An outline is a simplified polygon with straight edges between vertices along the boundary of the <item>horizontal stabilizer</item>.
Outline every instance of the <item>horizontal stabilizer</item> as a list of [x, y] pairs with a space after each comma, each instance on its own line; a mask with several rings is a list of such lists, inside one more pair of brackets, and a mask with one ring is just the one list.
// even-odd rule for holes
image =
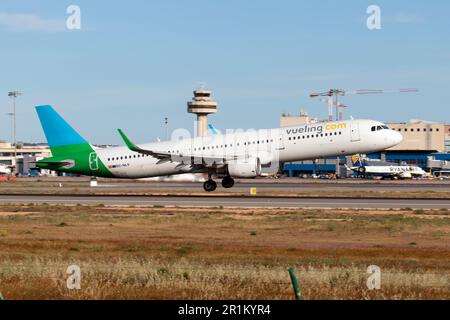
[[50, 167], [61, 167], [71, 165], [73, 164], [73, 162], [67, 161], [61, 161], [59, 162], [55, 161], [38, 161], [34, 162], [27, 162], [30, 163], [34, 163], [39, 166], [40, 165], [42, 165]]

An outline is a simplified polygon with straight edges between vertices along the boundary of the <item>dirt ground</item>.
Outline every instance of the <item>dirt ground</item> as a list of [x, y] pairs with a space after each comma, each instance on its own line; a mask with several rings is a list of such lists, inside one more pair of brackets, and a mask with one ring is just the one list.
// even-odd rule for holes
[[[287, 268], [294, 267], [305, 299], [450, 299], [450, 210], [342, 210], [282, 209], [167, 208], [163, 207], [133, 208], [34, 205], [22, 206], [0, 206], [0, 291], [6, 299], [294, 299]], [[68, 265], [78, 265], [81, 269], [81, 290], [69, 290], [66, 285]], [[366, 285], [369, 275], [366, 270], [371, 264], [381, 267], [381, 290], [369, 290]]]

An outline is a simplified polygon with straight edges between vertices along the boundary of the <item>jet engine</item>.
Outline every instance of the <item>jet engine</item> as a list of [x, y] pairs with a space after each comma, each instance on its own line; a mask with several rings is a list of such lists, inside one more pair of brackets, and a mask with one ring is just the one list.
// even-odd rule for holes
[[261, 175], [261, 162], [259, 158], [251, 157], [246, 159], [240, 159], [232, 161], [228, 163], [228, 173], [231, 177], [242, 178], [254, 178]]

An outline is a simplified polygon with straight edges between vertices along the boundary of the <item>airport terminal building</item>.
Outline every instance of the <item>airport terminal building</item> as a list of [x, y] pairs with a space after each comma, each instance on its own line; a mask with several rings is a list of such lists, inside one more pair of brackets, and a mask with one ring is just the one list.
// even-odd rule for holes
[[42, 159], [51, 156], [51, 152], [47, 144], [17, 143], [16, 149], [13, 144], [5, 141], [0, 141], [0, 165], [8, 167], [17, 167], [17, 172], [21, 175], [26, 175], [30, 174], [30, 170], [35, 167], [34, 162]]

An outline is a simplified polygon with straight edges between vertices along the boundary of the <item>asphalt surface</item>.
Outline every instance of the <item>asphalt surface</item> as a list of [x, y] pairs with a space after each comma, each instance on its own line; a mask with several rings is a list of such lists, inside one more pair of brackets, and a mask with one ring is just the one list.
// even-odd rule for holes
[[131, 196], [127, 195], [121, 196], [69, 196], [63, 195], [59, 196], [49, 195], [0, 195], [0, 204], [40, 204], [44, 203], [51, 204], [76, 205], [97, 205], [120, 206], [168, 206], [191, 207], [221, 207], [258, 208], [381, 208], [387, 208], [400, 209], [404, 208], [425, 209], [450, 209], [450, 199], [433, 200], [427, 199], [381, 199], [359, 198], [289, 198], [267, 197], [254, 197], [250, 196], [240, 197], [227, 196], [223, 197], [209, 196]]
[[[289, 178], [280, 180], [268, 179], [244, 180], [238, 180], [232, 189], [224, 189], [220, 187], [220, 182], [217, 181], [219, 186], [218, 191], [223, 192], [248, 192], [251, 187], [256, 187], [260, 190], [266, 192], [313, 192], [325, 190], [326, 191], [379, 191], [424, 192], [432, 191], [441, 192], [450, 192], [450, 180], [439, 181], [437, 180], [411, 180], [395, 181], [363, 180], [354, 179], [338, 180], [322, 180], [300, 179]], [[122, 180], [100, 180], [98, 189], [114, 191], [121, 191], [125, 190], [130, 191], [148, 192], [157, 191], [178, 191], [199, 192], [203, 191], [202, 182], [162, 182], [154, 181], [150, 182]], [[81, 191], [92, 190], [89, 186], [89, 180], [76, 178], [63, 178], [59, 179], [42, 179], [40, 182], [35, 179], [22, 179], [18, 182], [31, 182], [32, 186], [14, 186], [14, 184], [5, 185], [4, 188], [24, 191], [33, 190], [49, 191], [67, 189], [76, 189]], [[44, 182], [61, 183], [62, 188], [55, 186], [46, 186]], [[3, 187], [0, 183], [0, 194]]]

